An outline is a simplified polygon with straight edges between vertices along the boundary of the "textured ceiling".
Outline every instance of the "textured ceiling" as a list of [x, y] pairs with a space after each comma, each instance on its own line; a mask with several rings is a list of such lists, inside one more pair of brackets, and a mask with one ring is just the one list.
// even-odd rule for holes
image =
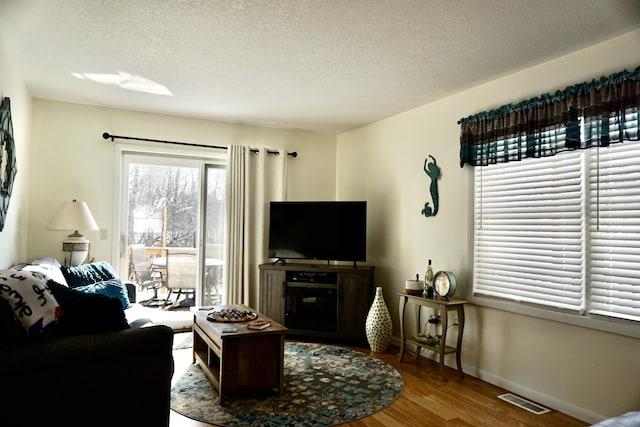
[[[640, 27], [640, 0], [265, 0], [0, 0], [0, 40], [11, 53], [33, 97], [243, 123], [310, 130], [338, 134], [608, 39]], [[117, 74], [121, 72], [137, 75], [165, 86], [173, 96], [144, 93], [74, 77], [71, 73]]]

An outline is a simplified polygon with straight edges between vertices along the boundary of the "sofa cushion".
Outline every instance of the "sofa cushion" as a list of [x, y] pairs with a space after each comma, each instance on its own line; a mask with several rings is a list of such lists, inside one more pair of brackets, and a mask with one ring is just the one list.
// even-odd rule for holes
[[0, 298], [0, 349], [8, 346], [27, 341], [27, 333], [15, 317], [12, 309], [8, 302], [2, 298]]
[[73, 288], [110, 280], [118, 278], [117, 274], [109, 263], [102, 261], [93, 263], [85, 264], [77, 266], [61, 266], [60, 269], [64, 276], [68, 285]]
[[56, 327], [58, 336], [67, 336], [115, 331], [129, 328], [120, 300], [103, 295], [84, 292], [70, 288], [50, 280], [47, 284], [49, 288], [62, 307], [63, 314], [60, 318]]
[[120, 279], [116, 278], [117, 279], [108, 280], [74, 288], [75, 290], [91, 294], [99, 294], [118, 299], [121, 302], [123, 310], [129, 308], [131, 304], [128, 295], [127, 289]]
[[193, 312], [180, 310], [170, 311], [144, 306], [138, 303], [133, 303], [129, 309], [125, 310], [125, 315], [131, 327], [136, 327], [147, 324], [160, 325], [164, 325], [169, 327], [176, 331], [191, 330], [193, 325], [194, 317]]
[[47, 287], [46, 280], [40, 274], [27, 271], [7, 270], [0, 270], [0, 297], [7, 302], [13, 311], [15, 317], [26, 331], [29, 336], [39, 335], [50, 325], [54, 323], [61, 315], [61, 307], [57, 300]]
[[57, 259], [53, 257], [42, 257], [32, 260], [30, 264], [37, 265], [49, 265], [53, 267], [59, 268], [62, 266], [61, 265]]

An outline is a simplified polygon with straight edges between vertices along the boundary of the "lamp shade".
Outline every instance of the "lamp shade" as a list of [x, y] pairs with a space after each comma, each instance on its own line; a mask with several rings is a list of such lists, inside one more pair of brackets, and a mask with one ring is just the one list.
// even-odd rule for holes
[[74, 199], [72, 202], [65, 202], [62, 207], [57, 213], [48, 225], [48, 229], [55, 230], [98, 230], [99, 228], [92, 215], [86, 203], [87, 202], [79, 202]]

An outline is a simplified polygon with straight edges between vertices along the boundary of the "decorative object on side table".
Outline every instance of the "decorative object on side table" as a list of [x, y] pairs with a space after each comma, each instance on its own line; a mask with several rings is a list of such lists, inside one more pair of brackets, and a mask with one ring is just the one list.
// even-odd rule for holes
[[17, 173], [14, 139], [10, 107], [10, 98], [5, 97], [0, 106], [0, 168], [0, 206], [0, 231], [3, 230], [7, 214], [14, 181]]
[[428, 260], [428, 265], [427, 269], [425, 273], [424, 284], [424, 289], [423, 296], [431, 299], [434, 295], [433, 283], [434, 281], [434, 276], [431, 259]]
[[426, 344], [435, 346], [439, 345], [439, 339], [435, 336], [432, 335], [428, 333], [418, 333], [414, 338], [418, 341]]
[[452, 272], [448, 271], [438, 271], [434, 277], [434, 288], [436, 293], [438, 297], [444, 298], [448, 300], [452, 297], [456, 290], [457, 284], [456, 279]]
[[387, 349], [391, 338], [392, 328], [391, 317], [383, 297], [382, 287], [376, 287], [376, 294], [366, 319], [366, 337], [372, 351], [376, 353], [384, 353]]
[[76, 230], [63, 241], [63, 252], [68, 253], [69, 258], [67, 265], [73, 266], [77, 266], [83, 263], [89, 254], [90, 242], [77, 230], [98, 230], [99, 228], [85, 202], [79, 202], [75, 199], [71, 202], [65, 202], [55, 216], [48, 225], [48, 229], [55, 230]]
[[419, 280], [419, 276], [420, 275], [416, 274], [416, 279], [414, 280], [406, 280], [405, 285], [405, 290], [407, 294], [412, 295], [421, 295], [423, 292], [423, 283]]

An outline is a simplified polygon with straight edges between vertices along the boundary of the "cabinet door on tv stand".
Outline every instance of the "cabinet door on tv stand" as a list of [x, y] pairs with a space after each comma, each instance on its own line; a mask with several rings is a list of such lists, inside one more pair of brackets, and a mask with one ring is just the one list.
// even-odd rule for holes
[[371, 275], [363, 271], [358, 273], [341, 273], [339, 276], [339, 293], [338, 316], [338, 336], [342, 339], [366, 342], [365, 322], [368, 311], [371, 304], [373, 294], [372, 279]]
[[285, 324], [285, 270], [261, 269], [260, 290], [260, 306], [258, 310], [260, 313], [283, 325]]

